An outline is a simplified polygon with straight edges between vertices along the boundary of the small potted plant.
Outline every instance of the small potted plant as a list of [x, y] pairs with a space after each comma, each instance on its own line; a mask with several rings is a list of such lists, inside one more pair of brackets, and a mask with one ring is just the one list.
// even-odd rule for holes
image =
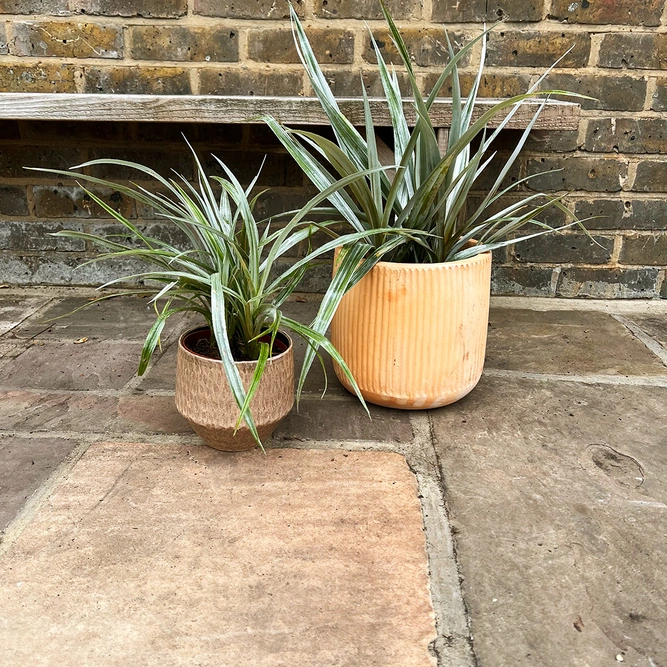
[[[419, 88], [407, 48], [383, 1], [381, 5], [394, 45], [400, 55], [415, 99], [403, 101], [396, 72], [389, 71], [377, 43], [372, 38], [386, 101], [393, 124], [392, 171], [375, 171], [354, 182], [348, 192], [335, 192], [328, 198], [341, 217], [357, 232], [382, 229], [392, 230], [362, 239], [356, 244], [366, 247], [363, 263], [349, 253], [338, 253], [335, 270], [348, 271], [351, 263], [357, 264], [353, 288], [343, 296], [332, 292], [324, 296], [324, 305], [333, 318], [316, 322], [314, 328], [323, 334], [331, 324], [331, 340], [346, 362], [366, 400], [389, 407], [424, 410], [452, 403], [471, 391], [481, 376], [484, 360], [489, 306], [492, 250], [555, 230], [540, 220], [544, 211], [554, 206], [571, 215], [559, 199], [539, 193], [525, 193], [511, 204], [503, 203], [503, 197], [530, 177], [503, 184], [550, 94], [569, 94], [562, 91], [536, 92], [548, 71], [524, 94], [501, 100], [476, 118], [473, 112], [482, 78], [488, 29], [456, 52], [445, 34], [451, 59], [426, 99]], [[264, 119], [321, 192], [336, 180], [381, 165], [369, 102], [364, 87], [365, 131], [359, 132], [342, 113], [323, 74], [296, 13], [292, 9], [292, 23], [296, 47], [313, 89], [332, 125], [335, 141], [307, 131], [287, 129], [268, 116]], [[468, 194], [494, 157], [492, 143], [518, 110], [537, 95], [542, 96], [536, 112], [478, 206], [467, 212]], [[445, 83], [450, 82], [452, 92], [452, 120], [447, 147], [440, 145], [428, 111]], [[467, 98], [461, 96], [458, 62], [481, 41], [481, 62]], [[336, 372], [347, 389], [354, 389], [343, 366], [337, 365]], [[417, 120], [412, 128], [406, 119], [405, 105], [413, 107]], [[530, 224], [532, 232], [517, 238], [517, 231]], [[308, 353], [302, 372], [304, 376], [312, 360], [313, 352]], [[495, 130], [487, 127], [494, 118], [498, 121]]]
[[[121, 185], [79, 173], [78, 179], [113, 188], [152, 208], [185, 234], [189, 247], [184, 250], [149, 236], [89, 190], [89, 197], [127, 229], [132, 245], [124, 245], [117, 236], [102, 236], [68, 230], [55, 234], [89, 240], [106, 251], [92, 261], [108, 258], [133, 258], [142, 260], [152, 267], [141, 273], [117, 278], [101, 287], [125, 281], [147, 281], [147, 287], [133, 292], [152, 295], [154, 303], [162, 303], [142, 350], [138, 373], [144, 374], [168, 318], [178, 312], [199, 313], [206, 325], [182, 335], [178, 343], [176, 389], [176, 407], [208, 445], [221, 450], [244, 450], [269, 437], [281, 419], [290, 411], [294, 402], [294, 366], [292, 342], [287, 332], [301, 336], [312, 347], [323, 347], [348, 376], [348, 383], [356, 385], [341, 356], [324, 336], [312, 328], [285, 316], [280, 308], [297, 287], [316, 257], [369, 235], [365, 233], [339, 237], [328, 231], [329, 222], [309, 222], [307, 215], [320, 212], [317, 204], [360, 177], [356, 175], [339, 181], [310, 200], [301, 210], [288, 213], [286, 222], [274, 230], [269, 219], [257, 222], [252, 211], [258, 196], [250, 197], [257, 178], [245, 189], [229, 168], [218, 159], [227, 177], [208, 177], [193, 149], [199, 180], [195, 186], [182, 177], [166, 179], [144, 165], [118, 160], [93, 160], [72, 169], [79, 169], [98, 164], [113, 164], [132, 168], [158, 182], [154, 193], [138, 185]], [[322, 229], [330, 234], [331, 240], [283, 269], [278, 260], [296, 245]], [[342, 293], [347, 289], [352, 273], [334, 279], [328, 290]], [[71, 171], [43, 170], [72, 177]], [[359, 260], [363, 251], [352, 248], [351, 254]]]

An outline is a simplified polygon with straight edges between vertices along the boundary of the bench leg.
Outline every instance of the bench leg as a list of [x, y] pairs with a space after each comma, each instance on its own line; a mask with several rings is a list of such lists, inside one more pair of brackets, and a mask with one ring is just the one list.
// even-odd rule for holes
[[437, 137], [438, 145], [441, 157], [446, 153], [448, 145], [449, 133], [449, 128], [437, 128]]

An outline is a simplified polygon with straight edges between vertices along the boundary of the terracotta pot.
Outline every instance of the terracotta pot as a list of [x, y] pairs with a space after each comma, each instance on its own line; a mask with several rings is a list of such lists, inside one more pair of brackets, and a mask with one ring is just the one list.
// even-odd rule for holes
[[[210, 336], [210, 330], [206, 327], [185, 333], [179, 340], [177, 358], [176, 393], [175, 397], [177, 410], [186, 418], [199, 436], [211, 447], [226, 451], [239, 451], [253, 448], [256, 443], [244, 421], [234, 436], [234, 429], [240, 412], [228, 385], [222, 362], [193, 352], [192, 348], [198, 339]], [[280, 421], [290, 412], [294, 402], [294, 365], [292, 340], [281, 331], [276, 338], [276, 345], [280, 344], [283, 350], [269, 359], [259, 386], [251, 403], [251, 411], [262, 442], [271, 435]], [[236, 362], [244, 387], [248, 388], [256, 367], [256, 361]]]
[[[491, 253], [487, 252], [465, 260], [433, 264], [417, 264], [380, 262], [344, 297], [337, 310], [331, 325], [331, 341], [348, 365], [366, 400], [379, 405], [404, 409], [429, 409], [453, 403], [467, 394], [475, 387], [482, 373], [486, 343], [490, 293]], [[336, 375], [346, 388], [352, 389], [337, 366]]]

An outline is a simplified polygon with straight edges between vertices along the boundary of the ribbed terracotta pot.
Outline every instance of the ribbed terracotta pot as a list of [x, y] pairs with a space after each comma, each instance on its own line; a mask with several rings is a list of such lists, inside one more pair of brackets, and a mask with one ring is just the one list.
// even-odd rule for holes
[[[257, 444], [244, 421], [234, 436], [234, 429], [240, 412], [228, 384], [222, 362], [193, 352], [192, 348], [197, 338], [210, 337], [210, 329], [200, 328], [186, 333], [180, 338], [178, 346], [175, 401], [177, 409], [189, 422], [195, 431], [208, 446], [225, 451], [239, 451], [253, 448]], [[277, 339], [285, 350], [269, 359], [258, 388], [251, 403], [251, 410], [261, 441], [271, 436], [280, 421], [288, 414], [294, 404], [294, 365], [292, 341], [286, 334], [279, 332]], [[236, 362], [245, 390], [249, 387], [257, 362]]]
[[[430, 409], [453, 403], [469, 393], [479, 381], [484, 364], [490, 297], [491, 253], [487, 252], [465, 260], [433, 264], [416, 264], [380, 262], [342, 299], [331, 324], [331, 340], [349, 367], [365, 399], [373, 404], [404, 409]], [[337, 377], [348, 390], [352, 390], [339, 367], [335, 367]]]

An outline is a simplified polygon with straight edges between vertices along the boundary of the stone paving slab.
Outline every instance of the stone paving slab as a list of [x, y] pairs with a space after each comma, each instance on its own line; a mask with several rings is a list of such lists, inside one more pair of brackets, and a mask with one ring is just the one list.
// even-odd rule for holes
[[164, 390], [175, 391], [176, 367], [178, 344], [176, 340], [172, 344], [164, 348], [161, 355], [158, 349], [153, 355], [156, 360], [153, 365], [143, 377], [138, 386], [144, 390]]
[[427, 647], [435, 636], [421, 518], [415, 479], [401, 456], [388, 453], [286, 450], [228, 455], [202, 447], [135, 444], [100, 444], [92, 446], [0, 560], [0, 642], [3, 666], [52, 665], [60, 667], [150, 665], [217, 667], [344, 667], [434, 667]]
[[4, 430], [38, 432], [69, 431], [79, 433], [107, 433], [122, 434], [127, 433], [192, 434], [194, 441], [198, 441], [187, 421], [177, 412], [173, 396], [128, 395], [124, 396], [101, 396], [86, 392], [76, 393], [42, 393], [38, 391], [6, 390], [0, 392], [0, 425]]
[[303, 399], [297, 411], [296, 405], [292, 411], [279, 425], [274, 434], [274, 438], [281, 440], [295, 439], [302, 441], [344, 440], [364, 440], [393, 443], [407, 443], [412, 440], [413, 434], [409, 412], [393, 410], [369, 404], [370, 419], [357, 398], [349, 395], [349, 398], [336, 400], [318, 399]]
[[[47, 479], [74, 448], [77, 442], [60, 438], [36, 437], [25, 438], [21, 437], [0, 437], [0, 535], [36, 489]], [[3, 661], [1, 647], [0, 649], [0, 665]]]
[[143, 340], [155, 320], [156, 313], [148, 298], [133, 295], [114, 298], [92, 303], [97, 297], [68, 297], [56, 302], [41, 314], [20, 326], [13, 332], [16, 337], [31, 338], [38, 336], [42, 339], [62, 339], [75, 340], [82, 337], [112, 339]]
[[50, 297], [46, 296], [16, 296], [11, 295], [0, 295], [0, 335], [3, 335], [14, 328], [48, 302]]
[[667, 350], [667, 315], [633, 315], [629, 318], [632, 321]]
[[24, 352], [0, 369], [0, 386], [15, 388], [70, 390], [84, 391], [94, 389], [121, 389], [134, 375], [138, 367], [142, 345], [139, 343], [90, 340], [81, 344], [51, 341], [42, 345], [34, 344], [28, 347]]
[[440, 459], [449, 509], [479, 665], [493, 667], [603, 667], [618, 663], [616, 656], [632, 667], [655, 667], [667, 665], [667, 397], [666, 388], [580, 384], [516, 379], [484, 378], [478, 387], [459, 403], [431, 413], [436, 449]]
[[593, 375], [630, 375], [651, 376], [667, 374], [667, 367], [620, 323], [608, 314], [588, 311], [559, 311], [543, 312], [524, 309], [499, 308], [491, 310], [486, 360], [486, 368], [550, 374]]

